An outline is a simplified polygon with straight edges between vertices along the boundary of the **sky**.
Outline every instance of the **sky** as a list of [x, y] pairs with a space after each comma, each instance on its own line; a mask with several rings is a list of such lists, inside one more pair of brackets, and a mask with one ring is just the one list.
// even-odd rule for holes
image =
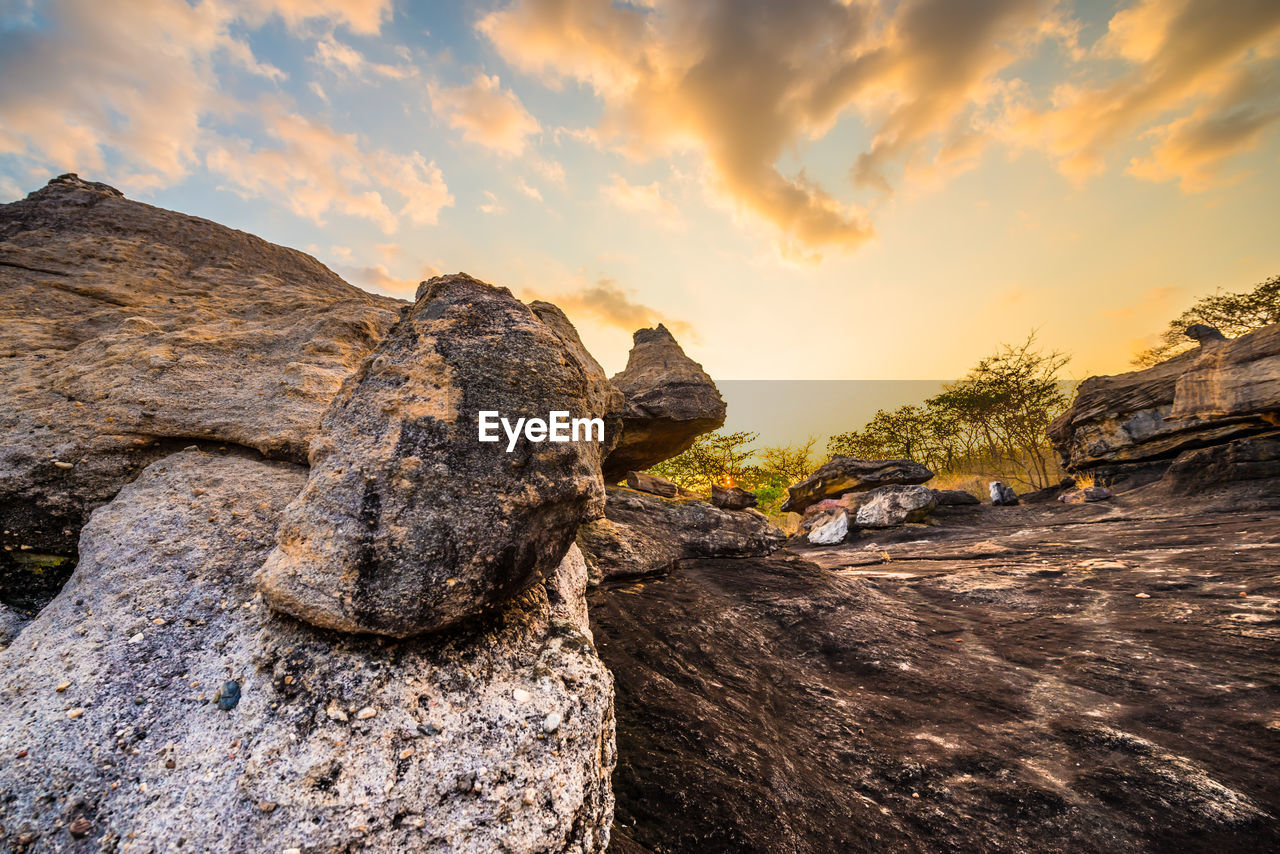
[[66, 170], [117, 186], [132, 198], [221, 222], [311, 253], [359, 287], [410, 299], [420, 279], [456, 270], [561, 305], [610, 374], [624, 367], [632, 330], [663, 321], [713, 377], [729, 380], [940, 380], [958, 377], [978, 359], [1035, 331], [1042, 346], [1071, 354], [1072, 377], [1119, 372], [1193, 299], [1217, 289], [1245, 290], [1280, 271], [1280, 4], [1273, 0], [905, 0], [901, 2], [717, 0], [501, 0], [451, 3], [396, 0], [0, 0], [0, 201], [12, 201]]

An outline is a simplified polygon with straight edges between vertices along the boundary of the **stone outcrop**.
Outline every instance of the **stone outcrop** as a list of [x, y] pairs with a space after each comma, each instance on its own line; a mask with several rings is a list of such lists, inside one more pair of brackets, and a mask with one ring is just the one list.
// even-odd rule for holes
[[1056, 500], [1069, 504], [1088, 503], [1112, 499], [1113, 494], [1104, 487], [1096, 486], [1088, 486], [1083, 488], [1071, 490], [1061, 493]]
[[471, 630], [404, 642], [332, 633], [275, 613], [256, 595], [250, 578], [275, 544], [280, 513], [306, 483], [306, 470], [293, 465], [186, 451], [154, 464], [93, 515], [83, 532], [80, 563], [67, 586], [0, 657], [0, 848], [9, 851], [264, 851], [601, 852], [608, 842], [612, 811], [613, 717], [611, 676], [597, 657], [585, 616], [585, 567], [573, 549], [566, 560]]
[[1196, 448], [1222, 444], [1238, 437], [1273, 430], [1280, 417], [1280, 323], [1228, 341], [1209, 327], [1188, 329], [1201, 346], [1147, 369], [1114, 376], [1088, 378], [1082, 383], [1070, 408], [1049, 426], [1050, 438], [1068, 470], [1093, 472], [1103, 483], [1128, 480], [1134, 484], [1158, 478], [1178, 454]]
[[856, 510], [855, 523], [859, 528], [886, 528], [924, 520], [938, 504], [932, 489], [917, 485], [891, 485], [879, 487], [869, 492]]
[[0, 475], [0, 526], [4, 545], [52, 555], [72, 555], [82, 520], [152, 461], [197, 441], [249, 447], [271, 457], [302, 461], [323, 412], [340, 385], [398, 318], [402, 302], [354, 289], [313, 258], [211, 222], [128, 200], [113, 188], [66, 175], [17, 202], [0, 206]]
[[980, 499], [967, 490], [938, 490], [934, 489], [933, 493], [938, 506], [966, 506], [977, 505], [981, 503]]
[[633, 471], [626, 474], [626, 484], [628, 488], [638, 491], [645, 492], [667, 498], [674, 498], [680, 495], [682, 490], [677, 484], [663, 477], [646, 473]]
[[989, 494], [991, 504], [995, 506], [1015, 506], [1019, 504], [1019, 498], [1015, 491], [1010, 487], [998, 481], [994, 481], [989, 484]]
[[580, 527], [577, 541], [596, 580], [665, 573], [676, 567], [682, 560], [711, 557], [738, 558], [768, 555], [782, 546], [785, 536], [756, 510], [735, 511], [723, 510], [701, 500], [674, 500], [618, 487], [608, 487], [604, 519]]
[[843, 542], [849, 533], [849, 522], [848, 513], [843, 510], [837, 510], [816, 521], [807, 536], [808, 542], [813, 545], [833, 545]]
[[699, 364], [688, 358], [665, 326], [660, 324], [655, 328], [638, 330], [634, 335], [634, 343], [625, 369], [611, 379], [613, 383], [626, 397], [621, 438], [605, 462], [604, 477], [610, 485], [621, 481], [629, 471], [642, 471], [659, 462], [672, 458], [690, 447], [698, 436], [723, 426], [727, 409], [714, 383]]
[[1276, 480], [1275, 492], [1280, 494], [1280, 430], [1268, 433], [1236, 439], [1226, 443], [1184, 452], [1176, 458], [1163, 478], [1177, 494], [1193, 494], [1201, 490], [1252, 481]]
[[735, 510], [743, 510], [754, 507], [758, 504], [756, 494], [736, 486], [728, 487], [713, 483], [711, 493], [711, 502], [713, 506], [724, 509]]
[[850, 492], [864, 492], [879, 486], [894, 484], [903, 485], [921, 484], [931, 479], [935, 474], [922, 464], [909, 460], [866, 460], [837, 455], [804, 480], [788, 489], [788, 500], [782, 506], [783, 511], [802, 512], [812, 504], [827, 498], [837, 498]]
[[599, 467], [609, 447], [606, 441], [535, 441], [521, 437], [511, 452], [503, 429], [495, 442], [478, 442], [478, 412], [491, 409], [505, 418], [546, 418], [551, 411], [567, 411], [571, 418], [612, 419], [622, 401], [560, 313], [540, 312], [555, 319], [550, 325], [508, 292], [460, 274], [434, 278], [420, 286], [416, 303], [344, 385], [327, 412], [310, 452], [311, 472], [305, 488], [285, 512], [278, 543], [259, 575], [259, 586], [270, 606], [321, 627], [402, 637], [446, 628], [507, 600], [560, 562], [583, 521], [601, 516], [605, 500]]

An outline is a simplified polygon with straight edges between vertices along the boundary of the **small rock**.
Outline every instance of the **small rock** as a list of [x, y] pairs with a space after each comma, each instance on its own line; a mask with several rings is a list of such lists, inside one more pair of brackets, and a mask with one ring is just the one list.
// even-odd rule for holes
[[735, 486], [729, 487], [714, 485], [712, 487], [711, 502], [713, 506], [723, 509], [732, 510], [744, 510], [757, 505], [757, 497], [754, 493]]
[[55, 691], [59, 693], [63, 692], [70, 687], [71, 683], [69, 681], [65, 681], [56, 686]]
[[55, 460], [54, 465], [58, 468], [66, 470], [67, 469], [71, 469], [75, 466], [73, 463]]
[[998, 481], [994, 481], [989, 484], [989, 490], [992, 506], [1013, 506], [1019, 503], [1018, 497], [1012, 488], [1005, 485]]
[[82, 817], [77, 818], [70, 824], [68, 829], [72, 835], [79, 838], [87, 835], [92, 830], [92, 825], [87, 818]]
[[356, 714], [356, 718], [360, 720], [365, 720], [370, 719], [376, 716], [377, 710], [372, 707], [367, 706], [360, 709]]
[[833, 545], [843, 542], [848, 533], [848, 514], [842, 510], [836, 513], [831, 520], [822, 525], [815, 528], [808, 535], [809, 542], [814, 545]]
[[409, 758], [413, 756], [415, 752], [415, 748], [411, 747], [407, 747], [400, 752], [398, 756], [399, 760], [404, 760]]
[[1152, 597], [1146, 593], [1139, 593], [1135, 594], [1135, 598], [1148, 599]]
[[278, 805], [274, 802], [268, 801], [263, 801], [258, 803], [257, 807], [261, 811], [268, 814], [274, 812]]
[[519, 703], [524, 703], [529, 701], [532, 696], [530, 692], [521, 688], [515, 688], [512, 693], [512, 698]]
[[653, 474], [631, 471], [626, 474], [626, 484], [629, 488], [667, 498], [675, 498], [680, 492], [679, 486], [668, 479]]
[[137, 643], [143, 641], [144, 637], [143, 632], [138, 632], [129, 639], [130, 643]]
[[342, 722], [348, 721], [348, 714], [338, 705], [336, 701], [331, 700], [326, 707], [326, 715], [332, 720]]
[[231, 680], [224, 683], [215, 694], [215, 700], [219, 708], [224, 711], [229, 711], [233, 709], [238, 705], [241, 695], [241, 687], [239, 681]]
[[86, 708], [80, 707], [71, 709], [67, 713], [67, 717], [70, 719], [75, 719], [80, 718], [84, 713]]
[[562, 717], [561, 713], [557, 711], [553, 711], [545, 716], [542, 725], [544, 732], [550, 734], [556, 732], [559, 728], [562, 722]]

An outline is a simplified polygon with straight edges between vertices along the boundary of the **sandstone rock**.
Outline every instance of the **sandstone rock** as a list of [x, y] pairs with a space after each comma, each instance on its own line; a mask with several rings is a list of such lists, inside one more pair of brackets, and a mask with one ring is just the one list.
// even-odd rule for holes
[[1013, 506], [1019, 504], [1019, 498], [1012, 488], [998, 481], [994, 481], [989, 484], [989, 492], [992, 505], [997, 506]]
[[[0, 836], [32, 838], [36, 850], [128, 850], [447, 852], [534, 851], [600, 853], [608, 842], [613, 803], [609, 784], [614, 758], [611, 677], [596, 654], [585, 620], [583, 564], [569, 559], [470, 632], [394, 643], [378, 638], [334, 634], [274, 613], [255, 596], [250, 577], [272, 548], [279, 515], [307, 479], [299, 466], [186, 452], [156, 463], [93, 516], [83, 532], [80, 564], [66, 588], [23, 632], [22, 641], [0, 654]], [[228, 680], [239, 683], [240, 701], [226, 712], [211, 699]], [[84, 843], [73, 843], [66, 828], [83, 817], [89, 825]], [[544, 732], [543, 721], [561, 715], [554, 733]]]
[[626, 487], [639, 491], [645, 492], [667, 498], [676, 498], [681, 491], [679, 486], [666, 478], [651, 474], [631, 471], [626, 474]]
[[1193, 494], [1201, 490], [1249, 481], [1275, 480], [1275, 493], [1280, 494], [1280, 430], [1269, 433], [1237, 439], [1224, 444], [1182, 452], [1168, 469], [1163, 478], [1177, 494]]
[[1058, 496], [1058, 500], [1064, 503], [1072, 504], [1089, 503], [1111, 499], [1114, 495], [1104, 487], [1096, 486], [1089, 486], [1083, 488], [1065, 492]]
[[665, 326], [637, 330], [626, 368], [611, 380], [626, 397], [621, 439], [604, 464], [605, 482], [616, 483], [630, 471], [642, 471], [659, 462], [672, 458], [690, 447], [698, 436], [723, 426], [726, 414], [726, 407], [714, 383], [699, 364], [688, 358]]
[[938, 504], [932, 489], [918, 485], [892, 485], [875, 488], [868, 493], [856, 512], [855, 524], [860, 527], [878, 528], [898, 526], [906, 523], [923, 521]]
[[977, 505], [981, 504], [980, 499], [967, 490], [932, 490], [938, 506], [956, 506]]
[[1208, 327], [1187, 330], [1202, 346], [1144, 370], [1108, 377], [1092, 377], [1083, 381], [1070, 408], [1048, 427], [1051, 440], [1068, 470], [1090, 470], [1106, 483], [1129, 478], [1133, 486], [1159, 477], [1178, 453], [1198, 447], [1221, 444], [1237, 437], [1272, 430], [1280, 408], [1280, 325], [1274, 325], [1228, 341]]
[[843, 510], [835, 510], [829, 518], [811, 529], [807, 537], [809, 543], [813, 545], [833, 545], [843, 542], [849, 532], [849, 521], [848, 514]]
[[712, 505], [723, 509], [736, 510], [742, 510], [757, 506], [757, 498], [756, 494], [738, 487], [726, 487], [713, 483], [711, 498]]
[[199, 440], [219, 445], [243, 445], [273, 457], [302, 461], [323, 412], [343, 380], [398, 318], [401, 301], [367, 294], [347, 284], [313, 258], [211, 222], [127, 200], [115, 189], [66, 175], [20, 201], [0, 206], [0, 415], [0, 528], [3, 544], [56, 555], [73, 555], [79, 528], [90, 510], [108, 500], [149, 462]]
[[583, 525], [579, 530], [577, 542], [596, 577], [602, 579], [656, 574], [671, 571], [681, 560], [708, 557], [740, 558], [767, 555], [781, 547], [785, 537], [764, 515], [752, 509], [741, 511], [722, 510], [700, 500], [673, 500], [617, 487], [609, 487], [604, 519]]
[[838, 455], [818, 469], [808, 478], [789, 488], [789, 497], [782, 507], [783, 511], [802, 512], [810, 505], [825, 498], [833, 498], [852, 492], [864, 492], [879, 486], [893, 484], [912, 485], [926, 482], [935, 475], [928, 468], [911, 460], [865, 460]]
[[325, 416], [310, 456], [312, 466], [306, 487], [286, 511], [277, 546], [258, 575], [260, 588], [270, 606], [321, 627], [402, 637], [447, 627], [508, 599], [561, 561], [581, 522], [601, 515], [605, 495], [599, 472], [608, 442], [536, 442], [520, 438], [510, 453], [504, 434], [495, 442], [477, 442], [479, 410], [495, 410], [504, 417], [546, 417], [550, 411], [568, 411], [573, 418], [605, 418], [619, 408], [618, 396], [597, 366], [507, 291], [460, 274], [435, 278], [420, 285], [417, 303], [345, 384]]

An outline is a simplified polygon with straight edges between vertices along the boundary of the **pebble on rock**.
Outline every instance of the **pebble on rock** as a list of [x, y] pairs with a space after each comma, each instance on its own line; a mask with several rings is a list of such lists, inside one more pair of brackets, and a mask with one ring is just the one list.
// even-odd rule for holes
[[550, 734], [556, 732], [559, 728], [563, 719], [561, 713], [554, 711], [545, 716], [542, 724], [544, 732]]
[[215, 695], [215, 699], [219, 708], [224, 711], [229, 711], [233, 709], [238, 705], [241, 695], [241, 687], [239, 682], [234, 680], [229, 680], [222, 685]]

